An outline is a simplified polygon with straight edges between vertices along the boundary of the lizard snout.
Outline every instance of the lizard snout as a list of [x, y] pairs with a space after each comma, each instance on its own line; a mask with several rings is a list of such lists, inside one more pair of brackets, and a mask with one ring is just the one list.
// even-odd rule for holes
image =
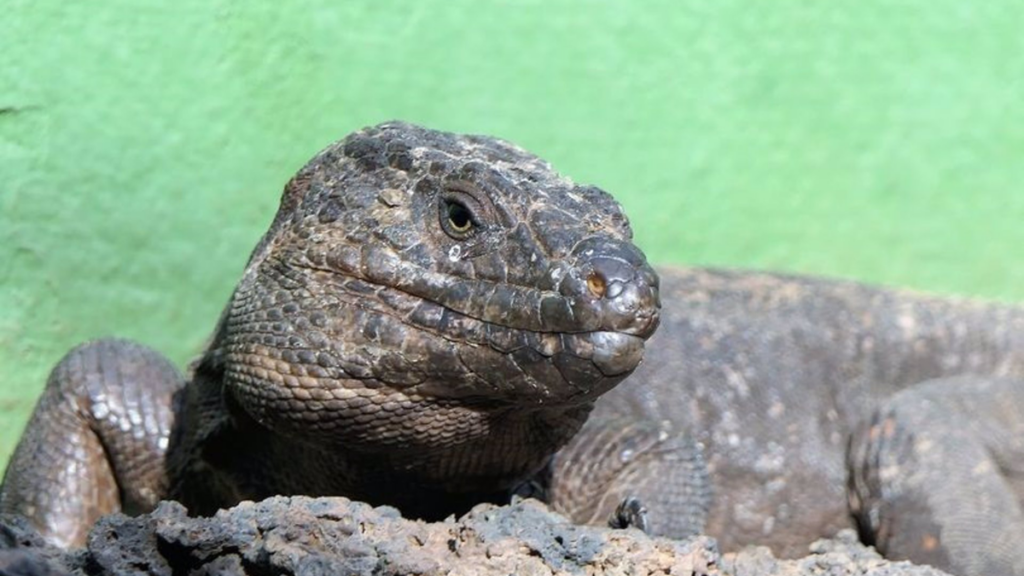
[[574, 263], [559, 287], [561, 294], [572, 301], [574, 315], [579, 319], [585, 319], [587, 324], [599, 326], [601, 330], [622, 333], [646, 339], [653, 334], [658, 325], [660, 307], [659, 278], [640, 250], [630, 243], [611, 238], [595, 238], [580, 243], [574, 251]]

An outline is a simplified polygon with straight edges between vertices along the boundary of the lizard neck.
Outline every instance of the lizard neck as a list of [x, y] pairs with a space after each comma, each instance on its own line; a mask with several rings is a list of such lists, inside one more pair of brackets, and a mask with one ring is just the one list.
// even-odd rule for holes
[[[536, 475], [565, 443], [580, 429], [594, 405], [587, 403], [569, 407], [535, 409], [481, 410], [474, 416], [469, 408], [438, 405], [436, 418], [452, 418], [451, 410], [459, 410], [461, 419], [488, 433], [466, 435], [467, 440], [431, 450], [397, 445], [373, 452], [361, 452], [341, 444], [330, 444], [290, 436], [267, 428], [250, 416], [212, 376], [199, 368], [194, 375], [190, 408], [203, 422], [219, 421], [184, 443], [184, 460], [191, 464], [179, 480], [175, 496], [195, 513], [208, 514], [246, 499], [260, 499], [279, 494], [299, 494], [313, 496], [343, 496], [377, 505], [387, 504], [397, 507], [407, 516], [435, 520], [467, 511], [478, 502], [506, 502], [513, 490]], [[192, 499], [190, 495], [205, 494], [203, 502]], [[211, 413], [221, 414], [218, 419], [210, 419]]]

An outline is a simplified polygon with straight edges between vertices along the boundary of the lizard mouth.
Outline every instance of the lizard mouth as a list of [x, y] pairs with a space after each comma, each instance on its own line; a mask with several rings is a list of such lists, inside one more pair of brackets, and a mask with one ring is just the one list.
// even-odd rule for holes
[[[265, 352], [294, 366], [300, 361], [294, 347], [308, 347], [308, 364], [301, 367], [302, 376], [316, 375], [330, 395], [345, 395], [350, 390], [390, 389], [398, 393], [450, 402], [548, 405], [591, 401], [616, 386], [641, 364], [646, 341], [659, 325], [660, 305], [657, 275], [636, 248], [620, 242], [580, 243], [578, 259], [555, 269], [551, 286], [475, 280], [393, 262], [385, 267], [386, 255], [370, 260], [375, 266], [350, 272], [296, 262], [294, 268], [320, 289], [319, 297], [292, 304], [301, 312], [276, 322], [290, 340], [287, 349]], [[261, 347], [264, 337], [258, 330], [245, 337]]]
[[640, 364], [643, 357], [645, 338], [623, 332], [598, 331], [578, 334], [562, 335], [563, 353], [579, 359], [589, 361], [606, 377], [622, 376], [631, 372]]
[[570, 402], [590, 401], [610, 390], [634, 371], [643, 359], [646, 338], [618, 331], [594, 331], [581, 333], [569, 333], [560, 335], [561, 350], [551, 358], [553, 366], [557, 371], [563, 382], [559, 396]]

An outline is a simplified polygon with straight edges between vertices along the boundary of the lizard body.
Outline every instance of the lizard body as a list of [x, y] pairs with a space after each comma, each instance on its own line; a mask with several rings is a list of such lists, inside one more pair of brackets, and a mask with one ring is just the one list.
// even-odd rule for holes
[[[656, 421], [681, 434], [695, 438], [702, 447], [714, 492], [703, 531], [717, 538], [725, 551], [757, 543], [789, 556], [801, 555], [813, 538], [856, 525], [865, 539], [890, 557], [932, 564], [958, 574], [1024, 574], [1024, 311], [1020, 307], [930, 296], [836, 280], [743, 271], [661, 268], [662, 321], [637, 372], [599, 401], [588, 428], [606, 421]], [[636, 474], [632, 491], [654, 512], [665, 488], [656, 477]], [[584, 433], [561, 456], [570, 468], [589, 456], [591, 436]], [[662, 531], [679, 531], [671, 522]]]

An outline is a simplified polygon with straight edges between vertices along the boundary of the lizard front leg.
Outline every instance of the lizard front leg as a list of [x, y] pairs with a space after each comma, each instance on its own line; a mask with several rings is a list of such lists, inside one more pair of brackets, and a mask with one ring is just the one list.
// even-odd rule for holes
[[28, 518], [48, 541], [61, 547], [82, 546], [90, 527], [102, 515], [118, 511], [137, 513], [151, 509], [166, 492], [167, 478], [164, 461], [175, 413], [175, 393], [184, 386], [180, 373], [159, 353], [130, 341], [108, 339], [90, 342], [71, 350], [55, 367], [5, 473], [0, 492], [0, 512], [19, 514]]
[[1024, 381], [960, 377], [923, 383], [893, 396], [852, 439], [848, 455], [850, 504], [864, 539], [873, 544], [887, 557], [930, 564], [959, 575], [999, 574], [1024, 576]]
[[691, 437], [674, 430], [666, 423], [617, 417], [591, 419], [575, 437], [553, 459], [546, 495], [552, 506], [578, 523], [636, 527], [654, 535], [682, 538], [698, 534], [703, 530], [711, 502], [711, 491], [707, 468], [700, 447]]

